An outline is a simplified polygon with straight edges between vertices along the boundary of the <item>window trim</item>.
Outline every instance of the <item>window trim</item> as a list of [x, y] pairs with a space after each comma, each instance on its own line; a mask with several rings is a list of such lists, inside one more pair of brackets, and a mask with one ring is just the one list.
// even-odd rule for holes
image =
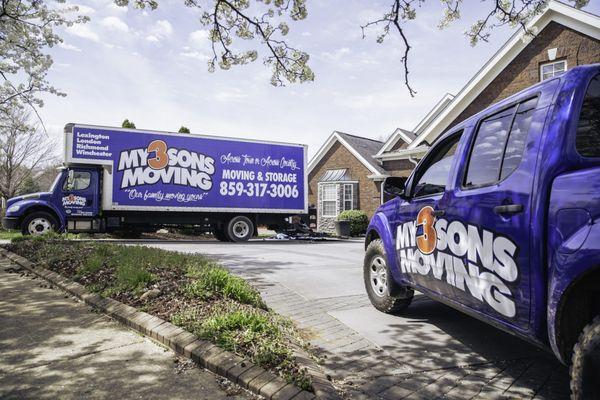
[[[560, 59], [556, 60], [543, 62], [539, 64], [539, 82], [543, 82], [549, 79], [551, 79], [556, 77], [559, 75], [554, 75], [554, 74], [550, 77], [544, 79], [542, 70], [544, 66], [550, 65], [554, 65], [559, 63], [563, 63], [564, 65], [564, 72], [565, 74], [568, 70], [568, 63], [566, 58], [562, 59]], [[554, 72], [554, 66], [553, 68], [553, 74]]]
[[[517, 113], [519, 105], [537, 97], [538, 101], [535, 106], [534, 110], [538, 110], [539, 100], [541, 96], [541, 92], [535, 92], [535, 93], [512, 102], [503, 107], [498, 111], [491, 112], [481, 117], [477, 122], [473, 130], [468, 147], [467, 157], [463, 168], [460, 186], [461, 192], [465, 192], [478, 189], [495, 186], [499, 185], [511, 176], [519, 167], [515, 168], [510, 174], [501, 179], [501, 175], [502, 167], [507, 146]], [[477, 136], [478, 136], [481, 125], [483, 121], [493, 116], [501, 113], [511, 108], [511, 107], [515, 107], [512, 120], [509, 129], [507, 138], [502, 153], [502, 160], [499, 171], [498, 180], [490, 183], [466, 186], [466, 182], [468, 173], [469, 165]]]
[[[466, 127], [461, 127], [460, 129], [448, 134], [448, 136], [438, 143], [435, 144], [415, 169], [413, 175], [410, 179], [410, 199], [422, 199], [430, 197], [437, 196], [444, 193], [447, 188], [448, 182], [447, 180], [444, 191], [436, 193], [417, 196], [414, 195], [414, 191], [419, 179], [422, 177], [422, 173], [418, 176], [420, 172], [423, 168], [428, 168], [431, 164], [427, 165], [429, 162], [431, 157], [433, 157], [433, 150], [442, 146], [453, 140], [457, 137], [457, 143], [460, 144], [460, 141], [465, 131]], [[457, 151], [458, 153], [458, 146]]]
[[[322, 217], [333, 218], [339, 216], [339, 206], [337, 197], [337, 193], [334, 200], [325, 200], [324, 197], [325, 193], [323, 191], [320, 197], [320, 201], [321, 215]], [[322, 191], [325, 186], [331, 186], [335, 187], [336, 192], [339, 190], [338, 187], [341, 184], [338, 182], [323, 182], [318, 184], [318, 190]], [[335, 206], [335, 210], [333, 215], [325, 214], [325, 207], [322, 205], [326, 202], [333, 202]]]
[[[342, 207], [343, 211], [347, 211], [346, 206], [346, 201], [350, 201], [350, 208], [347, 210], [354, 210], [354, 184], [352, 183], [343, 183], [342, 186], [343, 194]], [[350, 199], [348, 200], [346, 197], [346, 187], [350, 187]]]

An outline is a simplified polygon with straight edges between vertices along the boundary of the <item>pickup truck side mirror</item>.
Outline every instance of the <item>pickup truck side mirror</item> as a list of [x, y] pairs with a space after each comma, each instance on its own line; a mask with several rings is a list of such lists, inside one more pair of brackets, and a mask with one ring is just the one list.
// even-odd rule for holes
[[396, 197], [405, 198], [405, 185], [408, 178], [404, 177], [386, 177], [382, 184], [382, 204]]

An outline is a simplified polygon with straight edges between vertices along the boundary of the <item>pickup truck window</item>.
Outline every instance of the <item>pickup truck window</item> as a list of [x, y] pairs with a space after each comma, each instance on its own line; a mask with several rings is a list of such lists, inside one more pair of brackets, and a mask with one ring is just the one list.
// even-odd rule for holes
[[418, 197], [431, 195], [444, 192], [450, 170], [456, 150], [462, 131], [440, 144], [438, 148], [434, 150], [433, 157], [425, 161], [425, 163], [417, 172], [418, 178], [414, 187], [413, 196]]
[[73, 178], [73, 183], [69, 187], [67, 179], [65, 181], [63, 189], [64, 190], [68, 191], [73, 190], [84, 190], [88, 188], [91, 180], [91, 176], [90, 172], [84, 171], [74, 171]]
[[583, 157], [600, 157], [600, 75], [596, 75], [591, 81], [586, 93], [583, 103], [578, 124], [576, 139], [576, 149]]
[[522, 157], [528, 131], [538, 98], [536, 97], [523, 102], [485, 119], [480, 123], [476, 138], [473, 145], [468, 165], [465, 187], [479, 187], [493, 184], [509, 176], [519, 165]]

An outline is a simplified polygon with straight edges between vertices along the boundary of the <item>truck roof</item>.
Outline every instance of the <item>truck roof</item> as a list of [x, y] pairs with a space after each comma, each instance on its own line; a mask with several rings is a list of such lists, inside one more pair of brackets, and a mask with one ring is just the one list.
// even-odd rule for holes
[[309, 146], [301, 143], [254, 139], [238, 137], [232, 137], [219, 135], [205, 134], [181, 133], [169, 131], [125, 128], [100, 125], [96, 125], [76, 123], [67, 123], [64, 128], [64, 133], [71, 132], [74, 126], [79, 126], [89, 128], [104, 129], [116, 131], [122, 131], [130, 133], [151, 134], [172, 135], [180, 137], [183, 136], [194, 137], [196, 138], [201, 137], [218, 140], [233, 140], [247, 142], [267, 143], [274, 144], [298, 146], [307, 148]]

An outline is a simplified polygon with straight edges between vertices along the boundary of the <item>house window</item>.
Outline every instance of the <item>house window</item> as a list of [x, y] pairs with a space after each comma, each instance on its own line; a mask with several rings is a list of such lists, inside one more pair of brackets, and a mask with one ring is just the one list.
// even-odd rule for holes
[[337, 196], [338, 184], [324, 184], [320, 186], [321, 192], [322, 190], [321, 203], [322, 216], [327, 217], [333, 217], [337, 216]]
[[567, 71], [567, 60], [561, 60], [542, 64], [540, 66], [540, 81], [541, 81], [557, 76], [561, 75]]
[[345, 184], [343, 185], [344, 189], [343, 206], [344, 211], [348, 210], [352, 210], [354, 209], [353, 198], [354, 193], [353, 192], [354, 185], [352, 184]]

